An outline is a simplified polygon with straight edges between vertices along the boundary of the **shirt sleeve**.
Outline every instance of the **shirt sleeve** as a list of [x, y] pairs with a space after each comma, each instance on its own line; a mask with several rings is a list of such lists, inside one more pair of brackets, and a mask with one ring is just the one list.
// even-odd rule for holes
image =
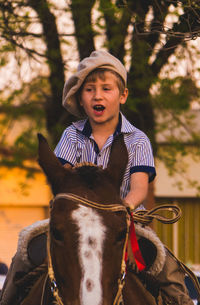
[[149, 140], [146, 136], [144, 136], [135, 144], [131, 153], [131, 162], [130, 173], [132, 174], [136, 172], [144, 172], [148, 173], [149, 177], [149, 182], [153, 181], [156, 175], [155, 165], [154, 164], [154, 159], [151, 144]]
[[[69, 163], [73, 166], [76, 162], [76, 146], [74, 142], [72, 140], [68, 129], [66, 129], [63, 133], [56, 147], [55, 148], [54, 152], [57, 157], [62, 164]], [[75, 139], [75, 134], [74, 137]]]

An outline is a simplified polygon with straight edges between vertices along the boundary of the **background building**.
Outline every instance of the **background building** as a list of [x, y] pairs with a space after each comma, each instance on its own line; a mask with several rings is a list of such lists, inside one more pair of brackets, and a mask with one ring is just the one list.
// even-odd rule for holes
[[[200, 241], [199, 237], [200, 227], [200, 197], [197, 196], [197, 189], [195, 185], [189, 185], [187, 179], [191, 179], [199, 181], [200, 163], [194, 159], [192, 153], [185, 156], [179, 156], [177, 161], [181, 164], [187, 164], [187, 170], [186, 174], [178, 173], [170, 176], [168, 171], [163, 162], [158, 159], [156, 161], [157, 175], [154, 186], [155, 198], [156, 204], [177, 204], [181, 207], [183, 215], [181, 219], [178, 223], [171, 225], [164, 225], [154, 222], [154, 227], [163, 242], [184, 262], [195, 267], [199, 268], [200, 262]], [[34, 222], [48, 217], [49, 213], [49, 209], [48, 205], [52, 195], [44, 174], [40, 171], [30, 178], [26, 178], [26, 171], [18, 168], [10, 168], [2, 167], [0, 170], [0, 236], [1, 244], [0, 248], [1, 254], [1, 260], [10, 265], [11, 259], [15, 252], [17, 245], [18, 235], [22, 228], [31, 224]], [[158, 135], [158, 139], [161, 149], [165, 149], [167, 144], [164, 137]], [[198, 121], [200, 123], [200, 111], [197, 111]], [[34, 161], [34, 166], [40, 170], [39, 166]], [[195, 149], [190, 146], [190, 150]], [[179, 189], [177, 185], [182, 186]], [[197, 129], [200, 126], [196, 125]]]

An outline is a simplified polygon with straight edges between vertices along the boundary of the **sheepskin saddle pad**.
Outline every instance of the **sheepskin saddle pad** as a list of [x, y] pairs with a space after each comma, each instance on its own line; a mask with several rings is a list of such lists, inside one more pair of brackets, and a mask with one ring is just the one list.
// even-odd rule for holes
[[[35, 223], [25, 228], [20, 232], [19, 237], [17, 251], [20, 256], [25, 264], [30, 266], [34, 266], [36, 267], [43, 263], [46, 258], [47, 254], [46, 248], [47, 238], [49, 227], [49, 218], [44, 220], [35, 222]], [[156, 234], [150, 227], [141, 225], [136, 223], [135, 225], [135, 229], [138, 240], [139, 246], [143, 257], [147, 266], [146, 271], [152, 275], [156, 275], [160, 273], [163, 268], [165, 261], [165, 248], [164, 246]]]

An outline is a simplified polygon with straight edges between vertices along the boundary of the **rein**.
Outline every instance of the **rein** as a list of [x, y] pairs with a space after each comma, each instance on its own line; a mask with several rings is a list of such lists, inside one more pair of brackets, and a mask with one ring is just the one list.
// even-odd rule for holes
[[48, 231], [47, 244], [47, 248], [48, 266], [48, 274], [50, 281], [50, 283], [51, 291], [56, 301], [55, 304], [60, 305], [64, 305], [64, 304], [61, 297], [60, 297], [56, 281], [53, 268], [51, 256], [50, 251], [50, 234]]
[[[144, 225], [151, 223], [155, 219], [164, 223], [173, 223], [180, 219], [181, 215], [181, 211], [178, 206], [170, 205], [163, 205], [156, 207], [150, 211], [144, 210], [133, 211], [126, 207], [122, 205], [118, 204], [110, 204], [106, 205], [99, 203], [94, 202], [80, 196], [70, 193], [60, 193], [56, 195], [52, 201], [52, 205], [56, 200], [65, 199], [70, 200], [88, 207], [91, 207], [96, 209], [114, 212], [122, 211], [126, 212], [127, 226], [127, 231], [123, 251], [121, 267], [121, 275], [118, 281], [118, 290], [114, 300], [113, 305], [118, 305], [121, 303], [123, 304], [122, 294], [122, 290], [124, 286], [125, 282], [126, 269], [127, 253], [127, 248], [129, 233], [129, 225], [131, 219], [130, 231], [130, 235], [132, 247], [133, 252], [135, 256], [136, 262], [140, 270], [143, 270], [145, 267], [145, 262], [144, 262], [138, 245], [134, 228], [134, 222], [138, 222]], [[50, 234], [49, 232], [47, 243], [48, 267], [48, 274], [50, 279], [51, 285], [51, 290], [56, 301], [56, 304], [60, 305], [64, 305], [61, 297], [60, 297], [53, 269], [50, 251]], [[167, 211], [173, 212], [174, 216], [170, 218], [159, 215], [157, 212], [162, 210]]]
[[58, 193], [53, 200], [53, 202], [56, 200], [60, 199], [64, 199], [71, 200], [75, 202], [83, 204], [85, 206], [87, 206], [98, 209], [103, 210], [114, 212], [119, 211], [123, 211], [127, 212], [127, 208], [125, 206], [118, 204], [109, 204], [107, 205], [94, 202], [80, 196], [70, 193]]
[[[147, 225], [151, 223], [154, 219], [161, 222], [165, 224], [172, 224], [176, 222], [181, 218], [181, 214], [182, 214], [181, 210], [178, 206], [174, 205], [163, 204], [163, 205], [158, 206], [150, 210], [140, 210], [134, 211], [130, 210], [130, 213], [132, 217], [133, 217], [135, 222], [138, 222], [144, 225]], [[172, 213], [175, 215], [172, 217], [166, 217], [162, 216], [157, 213], [159, 211], [163, 211]]]

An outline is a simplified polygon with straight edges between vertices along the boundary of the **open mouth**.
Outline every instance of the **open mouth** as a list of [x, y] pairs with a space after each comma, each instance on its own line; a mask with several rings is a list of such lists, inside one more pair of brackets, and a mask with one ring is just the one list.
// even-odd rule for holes
[[102, 105], [96, 105], [92, 108], [96, 111], [100, 111], [99, 112], [104, 110], [106, 108]]

